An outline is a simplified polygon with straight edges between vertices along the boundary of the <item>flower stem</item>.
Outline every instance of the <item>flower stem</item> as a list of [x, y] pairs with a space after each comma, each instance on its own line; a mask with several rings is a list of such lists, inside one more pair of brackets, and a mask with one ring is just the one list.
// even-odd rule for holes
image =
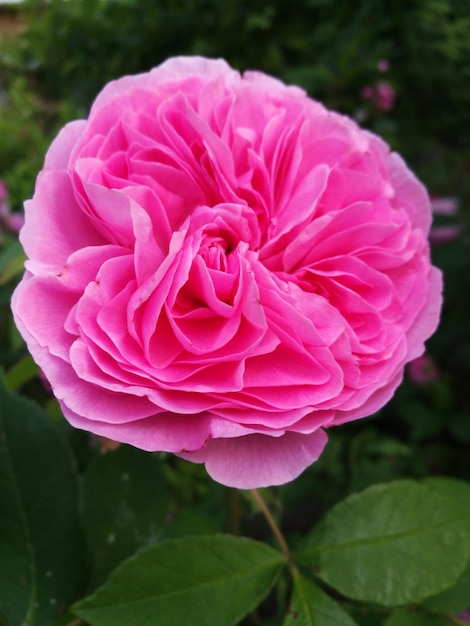
[[264, 516], [274, 535], [283, 553], [286, 558], [287, 564], [294, 578], [299, 577], [299, 572], [293, 558], [292, 554], [282, 533], [261, 493], [256, 489], [251, 489], [250, 491]]

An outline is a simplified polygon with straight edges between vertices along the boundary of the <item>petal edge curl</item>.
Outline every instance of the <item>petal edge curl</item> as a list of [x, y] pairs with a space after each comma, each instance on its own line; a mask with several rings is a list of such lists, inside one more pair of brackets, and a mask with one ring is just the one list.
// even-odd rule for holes
[[227, 486], [242, 489], [252, 489], [285, 484], [295, 479], [320, 456], [329, 438], [323, 430], [318, 430], [309, 435], [288, 432], [278, 437], [257, 434], [227, 439], [210, 439], [202, 450], [190, 453], [181, 453], [177, 455], [189, 461], [205, 464], [208, 474], [216, 481]]

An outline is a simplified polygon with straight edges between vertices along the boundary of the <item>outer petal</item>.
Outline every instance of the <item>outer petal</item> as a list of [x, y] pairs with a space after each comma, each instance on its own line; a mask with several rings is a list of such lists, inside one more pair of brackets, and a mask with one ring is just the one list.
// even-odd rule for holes
[[227, 439], [210, 439], [202, 450], [188, 454], [180, 454], [181, 457], [194, 462], [205, 463], [207, 472], [215, 480], [227, 486], [243, 489], [249, 489], [284, 484], [296, 478], [312, 463], [317, 460], [326, 445], [327, 437], [324, 431], [318, 430], [310, 435], [305, 435], [289, 432], [279, 437], [272, 437], [259, 434]]
[[94, 115], [98, 109], [109, 104], [112, 100], [140, 89], [149, 89], [158, 90], [166, 83], [185, 79], [197, 76], [203, 77], [207, 82], [219, 76], [226, 75], [239, 78], [239, 73], [235, 71], [222, 59], [209, 59], [197, 56], [191, 57], [180, 56], [171, 58], [149, 72], [121, 78], [107, 84], [96, 98], [92, 107], [90, 116]]
[[424, 341], [433, 334], [437, 327], [440, 319], [440, 314], [442, 302], [443, 277], [441, 271], [434, 267], [431, 267], [429, 272], [428, 283], [427, 299], [412, 327], [408, 333], [407, 339], [409, 348], [406, 360], [407, 362], [421, 355], [424, 351]]
[[210, 415], [202, 414], [197, 417], [197, 427], [193, 428], [194, 416], [179, 416], [174, 414], [166, 413], [159, 415], [151, 415], [135, 421], [116, 424], [98, 420], [89, 420], [76, 413], [61, 402], [61, 406], [67, 418], [73, 426], [113, 440], [128, 444], [149, 452], [162, 451], [173, 453], [179, 453], [183, 450], [191, 450], [201, 448], [209, 436], [210, 428]]
[[390, 180], [394, 193], [399, 203], [404, 202], [412, 218], [413, 224], [422, 229], [427, 236], [430, 228], [432, 216], [429, 197], [425, 187], [416, 177], [408, 167], [403, 159], [398, 153], [390, 151], [390, 147], [379, 136], [367, 131], [362, 131], [368, 138], [372, 145], [383, 158]]
[[40, 175], [37, 182], [36, 191], [33, 199], [25, 203], [25, 224], [20, 233], [20, 240], [29, 258], [38, 261], [60, 268], [64, 266], [69, 256], [78, 249], [95, 245], [101, 245], [106, 242], [98, 233], [91, 221], [82, 211], [78, 205], [68, 174], [64, 171], [44, 170]]
[[73, 147], [88, 124], [85, 120], [76, 120], [65, 125], [58, 134], [52, 143], [45, 157], [45, 169], [53, 169], [60, 170], [67, 169]]

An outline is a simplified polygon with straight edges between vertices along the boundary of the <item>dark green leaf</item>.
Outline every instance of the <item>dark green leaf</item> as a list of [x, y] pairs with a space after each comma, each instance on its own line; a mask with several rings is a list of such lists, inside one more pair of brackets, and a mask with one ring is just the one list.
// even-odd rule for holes
[[470, 563], [455, 585], [438, 595], [427, 599], [422, 605], [425, 609], [447, 614], [461, 612], [470, 607]]
[[283, 626], [330, 626], [334, 624], [336, 626], [356, 626], [356, 622], [342, 609], [340, 605], [307, 578], [300, 576], [294, 580], [294, 589], [292, 598], [288, 613], [283, 623]]
[[361, 601], [393, 606], [419, 602], [452, 586], [465, 570], [470, 553], [470, 527], [468, 509], [457, 501], [414, 481], [397, 481], [392, 483], [372, 486], [361, 493], [353, 495], [334, 507], [311, 533], [299, 557], [299, 562], [314, 568], [318, 576], [345, 596]]
[[77, 596], [83, 573], [83, 548], [78, 516], [78, 487], [73, 460], [68, 448], [46, 416], [37, 406], [8, 392], [0, 381], [0, 620], [9, 626], [49, 626]]
[[145, 549], [121, 565], [110, 577], [107, 583], [93, 595], [80, 602], [75, 608], [77, 615], [94, 626], [182, 626], [230, 626], [235, 624], [259, 603], [272, 587], [283, 564], [283, 556], [265, 544], [231, 536], [216, 535], [205, 537], [190, 537], [162, 542], [153, 547]]
[[116, 450], [99, 456], [91, 464], [85, 476], [84, 489], [83, 521], [94, 568], [94, 583], [101, 583], [109, 573], [113, 569], [122, 561], [132, 555], [138, 548], [151, 545], [162, 537], [166, 510], [166, 498], [160, 460], [154, 455], [123, 445]]
[[16, 239], [0, 252], [0, 285], [3, 285], [16, 276], [21, 275], [24, 271], [24, 263], [26, 258], [21, 245]]
[[385, 622], [384, 626], [451, 626], [456, 623], [450, 618], [425, 614], [418, 611], [410, 611], [400, 608], [395, 610]]
[[37, 376], [39, 368], [33, 360], [31, 356], [27, 354], [8, 371], [5, 376], [5, 384], [9, 389], [14, 391], [20, 388], [25, 383]]
[[[448, 614], [462, 612], [470, 606], [470, 562], [465, 571], [454, 586], [438, 595], [427, 599], [422, 606], [426, 609]], [[470, 509], [470, 484], [460, 480], [444, 477], [433, 477], [425, 480], [424, 482], [428, 487], [454, 499]]]
[[164, 537], [167, 539], [181, 537], [187, 535], [206, 535], [223, 531], [220, 522], [216, 517], [210, 517], [208, 513], [197, 509], [186, 507], [174, 513], [172, 512], [167, 516], [164, 531]]
[[470, 516], [470, 483], [453, 478], [440, 476], [438, 477], [431, 477], [424, 480], [423, 483], [429, 488], [455, 500], [468, 507]]

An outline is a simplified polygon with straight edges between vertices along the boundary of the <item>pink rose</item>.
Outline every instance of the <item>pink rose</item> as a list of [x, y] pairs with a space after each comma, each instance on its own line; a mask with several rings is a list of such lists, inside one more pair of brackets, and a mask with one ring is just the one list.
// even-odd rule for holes
[[369, 415], [387, 402], [402, 379], [405, 364], [423, 353], [423, 342], [436, 328], [441, 304], [441, 274], [430, 265], [427, 237], [430, 225], [430, 204], [425, 190], [402, 161], [382, 140], [306, 96], [302, 90], [253, 71], [241, 76], [223, 61], [200, 58], [173, 58], [148, 73], [113, 81], [98, 95], [87, 120], [73, 121], [62, 130], [50, 148], [32, 200], [26, 203], [26, 222], [20, 237], [28, 257], [26, 272], [12, 299], [15, 318], [33, 356], [48, 378], [67, 419], [78, 428], [150, 451], [168, 451], [205, 465], [210, 475], [221, 483], [242, 488], [280, 484], [293, 479], [319, 456], [326, 442], [325, 428]]

